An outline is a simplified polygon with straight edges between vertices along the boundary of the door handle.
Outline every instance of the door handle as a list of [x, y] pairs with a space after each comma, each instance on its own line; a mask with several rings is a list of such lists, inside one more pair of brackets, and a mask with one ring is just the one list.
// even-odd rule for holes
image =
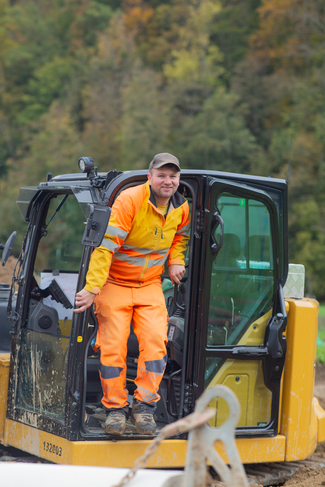
[[268, 326], [267, 333], [266, 346], [268, 350], [271, 357], [276, 358], [283, 357], [286, 349], [286, 345], [285, 338], [283, 334], [283, 330], [285, 319], [282, 313], [278, 313], [271, 321]]
[[[214, 256], [216, 256], [221, 248], [223, 244], [224, 226], [224, 222], [221, 216], [218, 211], [216, 211], [213, 216], [211, 224], [210, 245], [211, 251]], [[219, 225], [220, 225], [220, 240], [219, 243], [216, 239], [214, 234], [216, 230]]]

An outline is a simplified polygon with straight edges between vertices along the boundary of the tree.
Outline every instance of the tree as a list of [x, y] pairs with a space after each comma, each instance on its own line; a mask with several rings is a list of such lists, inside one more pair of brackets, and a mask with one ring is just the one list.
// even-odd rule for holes
[[140, 61], [134, 66], [129, 80], [125, 85], [122, 92], [123, 102], [120, 138], [121, 146], [121, 152], [122, 168], [147, 168], [150, 161], [156, 153], [165, 152], [170, 151], [168, 138], [170, 130], [170, 118], [171, 105], [162, 88], [162, 77], [149, 68], [144, 68]]
[[249, 173], [252, 165], [259, 152], [254, 137], [246, 127], [244, 121], [245, 105], [241, 104], [238, 97], [233, 93], [228, 93], [224, 87], [219, 87], [204, 103], [202, 109], [197, 115], [185, 117], [184, 123], [177, 134], [177, 152], [187, 167], [238, 172]]
[[127, 30], [122, 12], [116, 12], [112, 19], [108, 28], [98, 36], [98, 52], [92, 59], [89, 67], [88, 78], [83, 94], [82, 102], [84, 122], [83, 138], [85, 149], [100, 163], [105, 164], [105, 169], [118, 168], [121, 163], [120, 150], [120, 126], [122, 117], [123, 97], [122, 93], [123, 88], [130, 78], [130, 74], [137, 57], [133, 33]]
[[259, 12], [260, 20], [258, 29], [252, 36], [250, 42], [250, 50], [246, 59], [237, 66], [237, 76], [232, 81], [232, 87], [248, 105], [246, 123], [263, 147], [270, 174], [280, 177], [286, 177], [290, 132], [294, 134], [289, 185], [289, 207], [290, 211], [289, 234], [289, 260], [306, 265], [308, 292], [324, 298], [324, 288], [319, 277], [323, 275], [322, 257], [323, 253], [321, 249], [325, 239], [325, 230], [320, 222], [324, 217], [325, 202], [324, 195], [324, 146], [323, 139], [325, 99], [324, 94], [324, 46], [322, 34], [325, 23], [324, 3], [317, 0], [306, 2], [302, 0], [263, 0]]
[[230, 80], [235, 68], [238, 63], [244, 59], [249, 49], [248, 43], [253, 31], [257, 29], [259, 24], [258, 8], [261, 2], [260, 0], [248, 0], [239, 2], [236, 0], [220, 0], [221, 8], [214, 21], [212, 31], [211, 40], [213, 44], [217, 45], [223, 54], [223, 65]]

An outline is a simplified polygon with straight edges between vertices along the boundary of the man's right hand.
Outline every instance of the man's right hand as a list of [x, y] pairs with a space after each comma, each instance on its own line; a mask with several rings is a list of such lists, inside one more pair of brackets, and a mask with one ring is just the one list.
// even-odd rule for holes
[[79, 308], [72, 310], [76, 313], [80, 313], [84, 311], [92, 305], [96, 296], [96, 295], [84, 289], [81, 290], [81, 291], [76, 294], [75, 301], [75, 305]]

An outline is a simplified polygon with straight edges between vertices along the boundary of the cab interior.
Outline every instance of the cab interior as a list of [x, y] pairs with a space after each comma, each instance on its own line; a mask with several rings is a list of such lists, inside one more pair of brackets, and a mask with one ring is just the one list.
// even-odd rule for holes
[[[47, 212], [35, 258], [28, 310], [25, 323], [20, 330], [20, 338], [21, 346], [18, 353], [18, 371], [16, 405], [21, 409], [41, 414], [58, 423], [65, 422], [65, 409], [68, 379], [69, 350], [72, 333], [73, 308], [83, 248], [81, 242], [84, 229], [84, 216], [76, 198], [73, 194], [63, 193], [49, 199], [47, 206]], [[174, 290], [166, 270], [162, 278], [162, 284], [170, 319], [174, 319], [176, 330], [168, 345], [168, 362], [160, 389], [161, 398], [156, 411], [158, 430], [165, 424], [177, 419], [179, 414], [182, 361], [182, 341], [184, 330], [184, 314], [186, 294], [186, 276], [180, 287]], [[98, 370], [99, 366], [99, 357], [93, 348], [97, 327], [97, 321], [92, 308], [88, 311], [82, 339], [85, 344], [85, 354], [83, 358], [83, 383], [82, 408], [84, 412], [81, 427], [82, 434], [90, 437], [107, 436], [103, 426], [106, 416], [101, 404], [102, 393]], [[128, 342], [127, 367], [127, 384], [130, 406], [135, 388], [134, 380], [136, 376], [137, 362], [139, 352], [137, 339], [130, 323], [130, 336]], [[191, 195], [187, 186], [181, 184], [179, 190], [191, 201]], [[130, 422], [124, 436], [137, 435]], [[189, 248], [185, 259], [189, 262]]]

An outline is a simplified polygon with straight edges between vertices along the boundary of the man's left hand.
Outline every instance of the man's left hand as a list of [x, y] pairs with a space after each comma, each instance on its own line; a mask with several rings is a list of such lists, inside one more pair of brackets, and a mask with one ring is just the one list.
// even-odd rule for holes
[[170, 265], [168, 268], [169, 275], [171, 280], [173, 284], [180, 284], [182, 278], [184, 277], [186, 270], [184, 265], [180, 265], [174, 264], [175, 265]]

